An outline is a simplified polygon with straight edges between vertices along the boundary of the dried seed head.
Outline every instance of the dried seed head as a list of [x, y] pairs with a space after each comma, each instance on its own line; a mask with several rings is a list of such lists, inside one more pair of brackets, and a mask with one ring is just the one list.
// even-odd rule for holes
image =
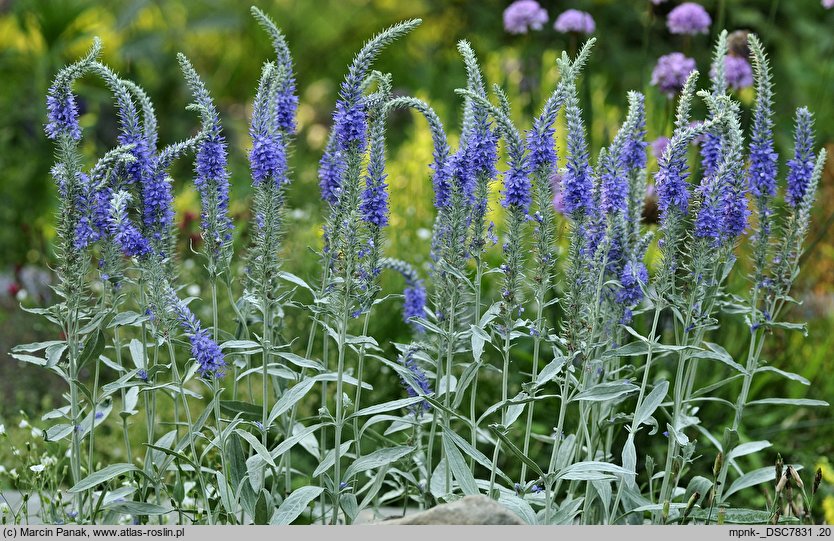
[[786, 471], [784, 474], [782, 474], [777, 483], [776, 488], [776, 493], [777, 495], [781, 493], [785, 486], [788, 480], [788, 475]]
[[688, 516], [695, 504], [700, 498], [700, 493], [696, 491], [690, 496], [683, 514], [684, 518]]
[[812, 490], [812, 494], [815, 494], [819, 488], [820, 485], [823, 477], [822, 470], [821, 468], [818, 468], [815, 475]]
[[788, 471], [795, 482], [798, 488], [803, 488], [804, 484], [801, 479], [796, 469], [789, 465], [787, 468], [787, 472]]
[[783, 470], [783, 462], [781, 454], [777, 453], [777, 459], [775, 465], [775, 480], [778, 484], [782, 476]]
[[719, 452], [716, 456], [713, 468], [713, 473], [714, 477], [718, 477], [723, 464], [723, 453]]

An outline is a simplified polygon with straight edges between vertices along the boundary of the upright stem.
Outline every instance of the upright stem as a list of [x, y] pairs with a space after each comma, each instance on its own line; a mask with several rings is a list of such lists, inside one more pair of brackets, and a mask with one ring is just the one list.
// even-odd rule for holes
[[[507, 424], [507, 415], [508, 383], [511, 341], [510, 337], [511, 331], [511, 315], [507, 320], [504, 331], [503, 359], [502, 392], [501, 421], [505, 428]], [[498, 468], [498, 461], [501, 445], [501, 440], [497, 438], [492, 461], [493, 467], [490, 474], [489, 489], [490, 496], [492, 495], [495, 483], [496, 471]]]
[[[132, 449], [130, 442], [127, 418], [125, 415], [122, 420], [122, 426], [123, 440], [126, 451], [128, 463], [133, 463]], [[121, 367], [123, 366], [119, 326], [114, 327], [114, 345], [117, 365]], [[122, 386], [121, 395], [122, 404], [125, 405], [126, 393], [125, 388]]]
[[268, 427], [269, 409], [268, 399], [269, 393], [269, 376], [268, 372], [269, 360], [269, 351], [271, 347], [271, 308], [269, 296], [264, 292], [261, 300], [262, 304], [263, 316], [262, 357], [263, 361], [262, 370], [262, 442], [264, 446], [268, 446], [269, 425]]
[[[537, 310], [535, 324], [533, 357], [531, 381], [534, 385], [538, 374], [540, 349], [544, 301], [543, 296], [540, 292], [536, 300]], [[528, 410], [525, 428], [523, 446], [523, 454], [527, 457], [530, 442], [535, 401], [531, 401], [528, 405]], [[526, 482], [527, 464], [522, 462], [520, 477], [520, 482], [523, 487]]]
[[[476, 369], [471, 386], [470, 403], [471, 444], [473, 448], [477, 448], [477, 426], [476, 405], [479, 370]], [[481, 293], [483, 270], [483, 263], [481, 257], [477, 255], [476, 260], [476, 273], [474, 285], [475, 289], [474, 316], [473, 325], [479, 325], [481, 317]], [[470, 469], [474, 474], [475, 464], [474, 457], [470, 457]]]
[[[357, 375], [358, 384], [356, 390], [354, 406], [354, 411], [359, 411], [361, 400], [363, 375], [365, 351], [364, 342], [359, 351]], [[353, 423], [353, 429], [356, 446], [357, 460], [361, 455], [361, 440], [359, 432], [359, 418], [354, 416]], [[368, 335], [370, 309], [365, 313], [364, 317], [362, 335], [364, 337]]]
[[[340, 453], [343, 419], [343, 380], [347, 330], [349, 319], [348, 309], [346, 306], [343, 311], [338, 344], [338, 360], [337, 369], [336, 392], [335, 433], [334, 453], [333, 500], [333, 512], [331, 524], [337, 525], [340, 507], [341, 481], [341, 458]], [[349, 287], [345, 289], [349, 292]], [[346, 305], [349, 301], [345, 300]]]
[[184, 391], [184, 382], [179, 373], [173, 344], [169, 337], [167, 342], [173, 376], [178, 386], [182, 403], [189, 429], [187, 436], [194, 463], [197, 471], [195, 472], [203, 492], [204, 502], [209, 525], [214, 525], [214, 518], [210, 508], [208, 491], [203, 474], [200, 457], [197, 453], [195, 442], [194, 428], [186, 395]]

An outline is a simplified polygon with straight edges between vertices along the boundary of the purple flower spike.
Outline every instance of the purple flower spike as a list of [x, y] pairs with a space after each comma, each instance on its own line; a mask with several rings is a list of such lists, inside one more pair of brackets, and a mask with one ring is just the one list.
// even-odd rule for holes
[[217, 344], [210, 336], [208, 330], [203, 329], [200, 322], [183, 301], [177, 298], [174, 292], [170, 290], [172, 309], [183, 330], [189, 337], [191, 345], [191, 352], [199, 367], [198, 371], [201, 377], [212, 378], [224, 377], [226, 364], [222, 352]]
[[508, 33], [515, 34], [526, 34], [530, 29], [537, 30], [541, 30], [548, 19], [547, 11], [535, 0], [517, 0], [505, 9], [503, 13], [503, 18], [504, 28]]
[[281, 141], [280, 136], [256, 133], [253, 136], [253, 145], [249, 158], [252, 173], [253, 183], [256, 187], [266, 179], [271, 179], [279, 185], [284, 181], [287, 165], [285, 148]]
[[574, 9], [568, 9], [557, 18], [554, 24], [554, 29], [559, 32], [564, 33], [575, 32], [577, 33], [590, 34], [594, 32], [596, 28], [594, 19], [589, 13]]
[[81, 139], [81, 132], [78, 120], [79, 115], [74, 95], [67, 89], [58, 89], [53, 86], [49, 90], [47, 98], [47, 123], [45, 126], [45, 131], [48, 137], [54, 140], [58, 139], [60, 135], [64, 134], [77, 141]]
[[683, 34], [687, 35], [706, 34], [712, 22], [711, 17], [701, 5], [693, 2], [685, 2], [672, 10], [669, 14], [667, 20], [667, 26], [670, 32], [674, 34]]
[[628, 261], [624, 266], [620, 278], [622, 288], [617, 292], [616, 297], [617, 302], [627, 307], [632, 307], [638, 304], [642, 300], [643, 296], [642, 288], [648, 283], [648, 272], [644, 264], [639, 261]]
[[696, 70], [696, 64], [694, 59], [690, 58], [679, 52], [674, 52], [660, 57], [652, 73], [651, 84], [657, 86], [659, 90], [669, 98], [673, 98], [675, 94], [681, 91], [690, 73]]
[[813, 118], [808, 109], [803, 107], [796, 110], [795, 131], [795, 149], [794, 156], [788, 163], [789, 172], [787, 178], [786, 201], [792, 208], [797, 208], [805, 196], [812, 178], [816, 157], [813, 151], [814, 142], [813, 123]]

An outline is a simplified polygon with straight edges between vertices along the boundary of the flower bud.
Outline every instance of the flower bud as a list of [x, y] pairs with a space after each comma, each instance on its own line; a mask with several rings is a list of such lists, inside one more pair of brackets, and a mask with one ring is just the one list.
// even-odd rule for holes
[[714, 463], [713, 469], [713, 473], [714, 477], [718, 477], [723, 464], [723, 453], [719, 452], [716, 456]]
[[787, 468], [787, 472], [788, 471], [795, 482], [798, 488], [803, 488], [804, 484], [801, 479], [796, 469], [789, 465]]
[[822, 469], [818, 468], [815, 475], [812, 490], [812, 494], [815, 494], [819, 488], [820, 485], [823, 477]]

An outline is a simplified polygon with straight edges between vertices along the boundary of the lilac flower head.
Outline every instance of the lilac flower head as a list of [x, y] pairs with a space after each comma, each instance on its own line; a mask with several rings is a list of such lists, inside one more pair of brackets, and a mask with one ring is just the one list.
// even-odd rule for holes
[[650, 143], [650, 147], [652, 156], [658, 160], [661, 158], [670, 141], [668, 137], [660, 136]]
[[77, 105], [73, 93], [67, 88], [59, 88], [54, 85], [48, 90], [47, 101], [47, 123], [44, 128], [48, 138], [55, 140], [62, 135], [66, 135], [76, 141], [81, 139], [81, 131], [78, 120], [79, 116]]
[[185, 333], [189, 336], [192, 355], [198, 365], [198, 371], [201, 377], [210, 378], [219, 378], [224, 376], [226, 364], [222, 352], [217, 344], [210, 336], [208, 330], [202, 328], [201, 323], [183, 301], [177, 298], [174, 292], [170, 290], [171, 304], [171, 309]]
[[470, 204], [474, 202], [474, 194], [477, 182], [477, 173], [475, 169], [475, 149], [469, 146], [467, 141], [463, 141], [461, 146], [456, 153], [451, 156], [449, 162], [448, 166], [451, 172], [452, 181], [456, 183], [466, 202]]
[[[740, 90], [749, 87], [753, 85], [753, 73], [752, 68], [747, 60], [743, 57], [732, 55], [727, 55], [724, 59], [725, 76], [728, 85], [735, 90]], [[713, 68], [710, 73], [713, 78], [715, 77], [715, 71]]]
[[830, 9], [834, 8], [834, 0], [821, 0], [821, 5], [826, 9]]
[[[414, 350], [410, 348], [399, 358], [400, 363], [410, 372], [419, 390], [414, 388], [405, 378], [401, 378], [402, 384], [406, 391], [409, 397], [416, 397], [422, 394], [431, 394], [432, 390], [427, 376], [414, 358]], [[430, 406], [428, 402], [424, 400], [416, 404], [409, 407], [410, 412], [419, 418], [425, 412], [430, 410]]]
[[551, 186], [553, 194], [553, 207], [556, 212], [560, 214], [565, 214], [564, 199], [562, 193], [562, 187], [563, 175], [555, 171], [550, 178]]
[[504, 30], [512, 34], [526, 34], [529, 29], [540, 30], [548, 20], [548, 15], [546, 10], [535, 0], [517, 0], [504, 10], [503, 15]]
[[667, 18], [667, 26], [670, 32], [674, 34], [685, 34], [690, 35], [703, 34], [707, 33], [712, 22], [711, 17], [701, 5], [694, 2], [684, 2], [670, 11]]
[[690, 58], [679, 52], [674, 52], [660, 57], [652, 73], [651, 84], [657, 86], [660, 91], [665, 94], [668, 98], [672, 98], [677, 93], [681, 91], [690, 73], [696, 70], [696, 64], [694, 59]]
[[577, 33], [590, 34], [595, 31], [595, 22], [592, 16], [586, 12], [574, 9], [568, 9], [559, 15], [554, 24], [554, 29], [559, 32], [564, 33], [575, 32]]
[[643, 293], [642, 288], [646, 286], [648, 282], [648, 270], [642, 262], [629, 260], [624, 266], [621, 274], [619, 278], [622, 288], [617, 291], [616, 298], [617, 302], [622, 305], [628, 307], [633, 307], [640, 303], [643, 297]]
[[198, 146], [195, 158], [195, 185], [200, 194], [202, 203], [201, 218], [201, 228], [208, 244], [212, 245], [213, 255], [218, 255], [221, 245], [231, 239], [231, 232], [233, 226], [228, 216], [229, 196], [229, 173], [227, 169], [227, 145], [222, 135], [217, 134], [206, 139]]
[[792, 208], [797, 208], [804, 198], [811, 182], [816, 158], [813, 148], [814, 144], [813, 118], [807, 107], [797, 109], [795, 119], [794, 157], [788, 161], [788, 173], [785, 200]]

